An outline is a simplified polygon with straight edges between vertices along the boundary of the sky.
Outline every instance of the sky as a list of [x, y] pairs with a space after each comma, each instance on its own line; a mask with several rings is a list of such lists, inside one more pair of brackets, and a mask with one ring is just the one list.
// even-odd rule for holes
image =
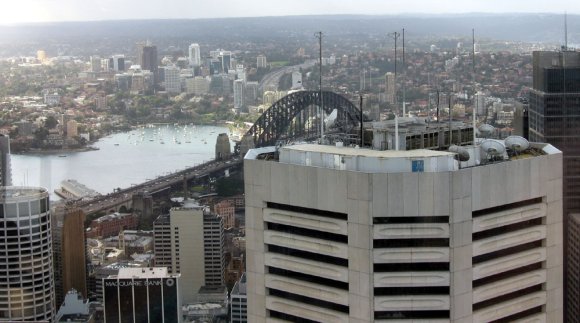
[[79, 21], [118, 20], [131, 19], [185, 19], [235, 17], [281, 16], [294, 15], [347, 14], [365, 14], [374, 15], [416, 13], [427, 14], [484, 12], [495, 13], [518, 12], [561, 13], [566, 11], [570, 14], [580, 14], [580, 1], [576, 0], [208, 0], [49, 0], [0, 0], [0, 24], [15, 24], [32, 22]]

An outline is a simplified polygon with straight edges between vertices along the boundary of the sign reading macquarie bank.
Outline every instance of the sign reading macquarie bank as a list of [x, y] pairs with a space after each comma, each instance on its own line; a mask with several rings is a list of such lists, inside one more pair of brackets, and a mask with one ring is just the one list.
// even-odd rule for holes
[[[179, 298], [178, 275], [168, 275], [165, 268], [121, 268], [118, 276], [111, 276], [103, 281], [104, 290], [105, 322], [167, 322], [179, 322], [180, 318], [179, 310], [181, 306]], [[130, 272], [124, 270], [130, 269]]]
[[166, 279], [158, 279], [154, 280], [150, 279], [144, 281], [140, 280], [105, 280], [105, 287], [121, 287], [142, 286], [159, 286], [164, 285], [168, 287], [173, 287], [175, 284], [175, 278], [168, 278]]

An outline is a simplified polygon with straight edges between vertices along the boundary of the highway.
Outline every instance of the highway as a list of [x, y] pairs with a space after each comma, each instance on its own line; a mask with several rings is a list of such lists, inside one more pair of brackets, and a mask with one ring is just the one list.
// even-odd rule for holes
[[264, 91], [270, 87], [274, 87], [278, 90], [279, 81], [282, 76], [287, 73], [291, 73], [295, 71], [299, 71], [301, 68], [304, 69], [312, 67], [316, 64], [317, 60], [312, 59], [298, 65], [288, 66], [282, 68], [269, 73], [264, 76], [260, 82], [258, 88], [260, 93]]
[[167, 175], [158, 177], [140, 184], [119, 190], [109, 194], [100, 196], [94, 199], [86, 201], [77, 201], [74, 206], [80, 207], [86, 215], [102, 211], [108, 210], [132, 200], [132, 195], [135, 193], [145, 191], [152, 193], [158, 192], [167, 189], [172, 186], [181, 184], [185, 175], [188, 181], [193, 178], [201, 178], [216, 172], [221, 171], [237, 166], [243, 162], [242, 158], [238, 157], [234, 157], [230, 159], [217, 161], [215, 160], [198, 165]]

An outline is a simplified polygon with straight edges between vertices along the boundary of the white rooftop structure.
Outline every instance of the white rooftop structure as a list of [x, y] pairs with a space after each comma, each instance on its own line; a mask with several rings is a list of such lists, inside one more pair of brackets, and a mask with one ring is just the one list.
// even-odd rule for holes
[[115, 276], [120, 279], [128, 279], [135, 278], [146, 279], [146, 278], [150, 279], [155, 278], [168, 278], [173, 276], [168, 273], [167, 267], [150, 267], [148, 268], [120, 268], [118, 275]]

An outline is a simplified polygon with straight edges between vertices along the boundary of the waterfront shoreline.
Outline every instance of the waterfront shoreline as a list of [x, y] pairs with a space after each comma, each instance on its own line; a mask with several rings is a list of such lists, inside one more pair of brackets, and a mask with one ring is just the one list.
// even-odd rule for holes
[[11, 153], [17, 155], [51, 155], [82, 152], [95, 151], [100, 149], [92, 146], [86, 146], [88, 147], [73, 148], [67, 149], [62, 148], [60, 149], [41, 149], [39, 148], [29, 149], [22, 151]]

